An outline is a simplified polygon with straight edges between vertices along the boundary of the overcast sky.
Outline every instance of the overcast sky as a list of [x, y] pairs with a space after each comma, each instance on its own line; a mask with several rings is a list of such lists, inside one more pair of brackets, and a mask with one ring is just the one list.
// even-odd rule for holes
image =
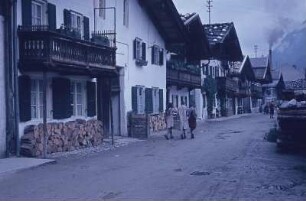
[[[269, 46], [267, 41], [276, 42], [287, 32], [301, 25], [306, 19], [306, 0], [213, 0], [212, 5], [211, 21], [213, 23], [234, 22], [241, 46], [244, 54], [249, 54], [252, 58], [254, 55], [254, 44], [258, 45], [258, 55], [266, 54]], [[200, 14], [202, 21], [204, 24], [208, 23], [208, 14], [206, 6], [207, 5], [206, 0], [173, 0], [177, 8], [178, 12], [183, 14], [195, 12]]]

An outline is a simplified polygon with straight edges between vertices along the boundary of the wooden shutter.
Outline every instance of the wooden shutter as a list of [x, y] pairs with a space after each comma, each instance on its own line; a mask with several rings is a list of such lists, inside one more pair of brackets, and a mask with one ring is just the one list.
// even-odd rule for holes
[[70, 82], [70, 80], [63, 78], [53, 78], [52, 88], [53, 94], [53, 118], [56, 119], [63, 119], [68, 118], [72, 116], [73, 110], [71, 102]]
[[133, 112], [137, 113], [137, 87], [132, 87], [132, 108]]
[[31, 120], [31, 81], [30, 77], [26, 75], [23, 75], [18, 77], [19, 95], [19, 104], [20, 116], [20, 120], [21, 122], [25, 122]]
[[133, 58], [136, 59], [137, 59], [137, 52], [136, 48], [137, 44], [137, 40], [135, 39], [133, 42]]
[[142, 45], [142, 60], [145, 61], [146, 61], [146, 43], [143, 42]]
[[70, 28], [71, 28], [71, 14], [69, 10], [65, 9], [64, 8], [63, 14], [64, 12], [64, 23], [65, 27]]
[[56, 6], [54, 4], [48, 3], [48, 21], [49, 29], [52, 30], [56, 30]]
[[32, 0], [22, 0], [22, 25], [25, 26], [31, 26], [32, 24]]
[[154, 60], [155, 50], [156, 52], [155, 47], [156, 46], [152, 46], [151, 57], [151, 63], [154, 64], [155, 64]]
[[160, 49], [159, 56], [159, 65], [162, 65], [160, 66], [164, 65], [164, 50], [162, 49]]
[[162, 112], [164, 111], [163, 102], [163, 89], [159, 89], [159, 111]]
[[89, 18], [84, 16], [83, 19], [84, 27], [83, 25], [84, 29], [84, 38], [85, 40], [89, 40], [90, 36], [90, 31], [89, 22]]
[[152, 88], [146, 88], [145, 91], [145, 112], [148, 114], [153, 113], [153, 99]]
[[96, 83], [94, 82], [89, 82], [88, 80], [87, 85], [87, 115], [88, 117], [92, 117], [96, 115]]

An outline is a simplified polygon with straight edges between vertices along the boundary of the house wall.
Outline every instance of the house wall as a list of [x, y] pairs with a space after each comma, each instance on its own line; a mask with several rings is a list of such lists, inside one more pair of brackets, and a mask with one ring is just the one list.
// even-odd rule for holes
[[0, 10], [0, 111], [2, 111], [0, 114], [0, 158], [1, 158], [5, 156], [6, 144], [6, 115], [5, 110], [6, 112], [5, 105], [5, 74], [4, 51], [5, 50], [4, 43], [4, 16], [1, 15], [1, 7]]
[[187, 97], [187, 101], [186, 105], [189, 106], [189, 92], [187, 88], [178, 89], [176, 86], [170, 86], [172, 87], [168, 87], [168, 93], [169, 97], [168, 97], [169, 102], [174, 104], [174, 107], [176, 107], [176, 98], [173, 98], [173, 96], [176, 97], [177, 95], [178, 99], [177, 105], [178, 107], [182, 105], [181, 98], [182, 97]]
[[[123, 0], [106, 0], [106, 6], [109, 7], [115, 6], [116, 10], [117, 46], [116, 65], [123, 67], [124, 78], [123, 83], [124, 87], [120, 88], [123, 90], [123, 108], [121, 108], [122, 113], [121, 126], [121, 135], [127, 136], [127, 112], [132, 111], [132, 87], [138, 85], [144, 86], [148, 88], [157, 87], [163, 90], [163, 103], [165, 109], [166, 95], [166, 57], [164, 54], [164, 64], [162, 66], [151, 64], [151, 51], [153, 45], [157, 45], [161, 48], [165, 49], [165, 42], [149, 17], [142, 7], [139, 5], [138, 0], [128, 0], [129, 16], [129, 21], [128, 26], [123, 26]], [[146, 59], [149, 63], [145, 66], [137, 66], [133, 57], [133, 42], [136, 37], [141, 38], [146, 44]], [[110, 11], [106, 13], [106, 20], [99, 18], [97, 24], [97, 29], [101, 30], [106, 29], [110, 29], [114, 26], [110, 19], [113, 19], [113, 13]]]

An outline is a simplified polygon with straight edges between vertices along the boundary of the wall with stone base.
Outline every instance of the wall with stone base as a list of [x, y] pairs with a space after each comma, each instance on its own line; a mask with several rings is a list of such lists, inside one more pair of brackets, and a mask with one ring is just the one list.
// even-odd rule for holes
[[[57, 152], [73, 151], [74, 150], [89, 147], [96, 146], [102, 143], [103, 139], [103, 135], [102, 122], [94, 119], [88, 121], [79, 119], [80, 120], [71, 121], [64, 123], [48, 123], [47, 126], [48, 135], [47, 146], [47, 153], [49, 154]], [[32, 157], [41, 157], [43, 154], [43, 145], [44, 139], [43, 124], [39, 124], [37, 125], [31, 125], [27, 126], [24, 130], [24, 134], [21, 139], [21, 155]]]

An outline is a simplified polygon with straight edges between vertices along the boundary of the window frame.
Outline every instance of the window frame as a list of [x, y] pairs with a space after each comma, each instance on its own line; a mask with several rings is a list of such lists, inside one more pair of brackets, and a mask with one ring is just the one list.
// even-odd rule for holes
[[152, 96], [153, 110], [153, 114], [158, 114], [159, 112], [159, 88], [157, 87], [152, 87]]
[[[32, 0], [31, 3], [31, 7], [32, 11], [31, 16], [31, 21], [32, 25], [36, 26], [47, 25], [48, 25], [47, 20], [47, 2], [42, 0]], [[37, 8], [36, 6], [40, 6], [41, 8], [40, 15], [40, 23], [37, 23], [39, 17], [37, 16], [33, 16], [38, 13], [36, 12], [35, 11], [34, 7]]]
[[[41, 120], [43, 117], [43, 80], [41, 79], [31, 79], [30, 93], [31, 99], [30, 108], [31, 106], [31, 120]], [[33, 106], [35, 109], [34, 115], [33, 113]], [[32, 100], [35, 100], [35, 104], [33, 104]], [[33, 86], [34, 84], [34, 88]]]
[[[87, 115], [86, 106], [87, 108], [86, 87], [86, 82], [82, 81], [75, 80], [71, 80], [70, 84], [71, 86], [70, 90], [71, 100], [72, 113], [72, 117], [86, 117]], [[78, 95], [81, 95], [81, 103], [78, 102]], [[81, 88], [80, 87], [81, 91], [79, 93], [78, 90], [77, 85], [79, 84]], [[79, 114], [79, 108], [81, 108], [81, 114]]]
[[[79, 32], [82, 38], [84, 35], [84, 16], [80, 13], [77, 12], [73, 10], [70, 10], [70, 25], [71, 23], [70, 28], [73, 30], [78, 31], [78, 34]], [[80, 22], [80, 27], [74, 27], [75, 24], [72, 22], [74, 22], [73, 18], [76, 17], [76, 23], [78, 23], [77, 20], [79, 16]], [[77, 24], [76, 24], [77, 26], [79, 25]]]
[[136, 86], [137, 90], [137, 114], [145, 114], [145, 86], [138, 86], [140, 85]]

